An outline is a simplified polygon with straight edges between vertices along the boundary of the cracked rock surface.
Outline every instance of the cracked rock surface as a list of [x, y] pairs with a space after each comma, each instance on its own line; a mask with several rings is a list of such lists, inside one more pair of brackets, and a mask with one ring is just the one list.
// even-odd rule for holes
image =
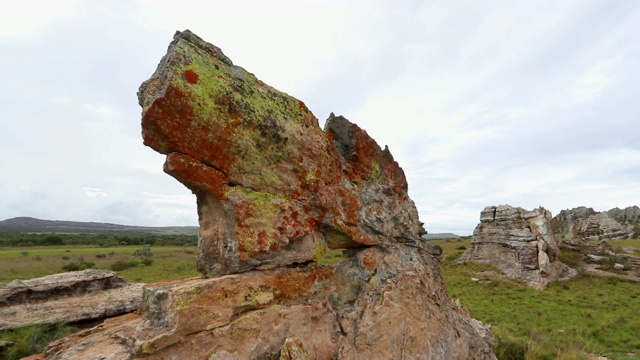
[[493, 265], [503, 271], [507, 276], [526, 281], [530, 286], [543, 289], [551, 281], [570, 278], [577, 275], [576, 271], [561, 262], [558, 258], [560, 250], [551, 227], [551, 213], [542, 207], [529, 211], [522, 208], [505, 205], [487, 207], [481, 212], [480, 221], [474, 231], [471, 246], [459, 259], [459, 261], [469, 261]]

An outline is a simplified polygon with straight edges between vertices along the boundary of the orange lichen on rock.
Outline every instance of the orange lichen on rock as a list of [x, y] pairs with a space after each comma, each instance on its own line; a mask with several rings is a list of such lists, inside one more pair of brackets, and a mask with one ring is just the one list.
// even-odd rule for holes
[[302, 239], [314, 238], [313, 242], [328, 243], [329, 247], [342, 246], [351, 247], [410, 242], [421, 247], [423, 230], [414, 204], [407, 195], [407, 184], [403, 173], [387, 149], [382, 150], [366, 132], [342, 117], [330, 116], [324, 131], [318, 127], [318, 121], [303, 102], [273, 89], [230, 61], [219, 49], [188, 32], [177, 34], [153, 76], [141, 86], [138, 96], [143, 109], [142, 127], [145, 144], [168, 156], [165, 170], [192, 190], [203, 205], [206, 194], [212, 194], [220, 203], [219, 225], [214, 218], [201, 219], [201, 248], [198, 260], [207, 277], [249, 270], [265, 265], [284, 265], [313, 259], [313, 253]]

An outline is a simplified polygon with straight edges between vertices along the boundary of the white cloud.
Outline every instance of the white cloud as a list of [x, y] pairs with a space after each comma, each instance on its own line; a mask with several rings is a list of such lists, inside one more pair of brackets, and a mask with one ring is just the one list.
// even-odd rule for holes
[[72, 102], [72, 98], [69, 96], [64, 95], [60, 95], [52, 98], [52, 102], [55, 104], [62, 105], [67, 105], [71, 103]]
[[102, 120], [108, 121], [112, 121], [117, 118], [121, 116], [120, 112], [115, 108], [109, 105], [102, 103], [97, 103], [93, 104], [84, 104], [82, 107], [94, 116]]
[[53, 22], [59, 22], [66, 18], [74, 16], [77, 12], [77, 1], [73, 0], [58, 0], [54, 1], [42, 0], [5, 0], [0, 3], [0, 42], [13, 38], [19, 39], [37, 36], [42, 36]]
[[570, 91], [574, 99], [579, 102], [584, 102], [592, 100], [602, 92], [611, 82], [611, 73], [619, 62], [619, 59], [609, 59], [601, 63], [592, 66], [581, 74], [579, 78], [571, 88]]
[[97, 188], [83, 187], [82, 190], [86, 196], [91, 198], [100, 197], [106, 197], [107, 193], [101, 188]]

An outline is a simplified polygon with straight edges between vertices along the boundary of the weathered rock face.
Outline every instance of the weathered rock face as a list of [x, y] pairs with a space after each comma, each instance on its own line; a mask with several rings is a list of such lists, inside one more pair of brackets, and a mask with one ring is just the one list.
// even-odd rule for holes
[[[113, 319], [101, 326], [51, 344], [45, 353], [46, 359], [127, 358], [190, 359], [330, 359], [394, 358], [435, 359], [493, 359], [490, 331], [446, 295], [438, 268], [439, 249], [420, 239], [424, 231], [413, 202], [409, 199], [404, 174], [389, 152], [380, 148], [365, 132], [342, 117], [330, 116], [324, 132], [304, 104], [266, 85], [241, 68], [235, 66], [216, 48], [188, 32], [177, 33], [154, 76], [142, 85], [139, 96], [143, 109], [143, 133], [146, 144], [167, 155], [165, 170], [196, 193], [201, 229], [197, 267], [207, 278], [157, 284], [146, 287], [140, 313]], [[319, 261], [328, 248], [343, 255], [330, 263]]]
[[100, 319], [136, 310], [141, 305], [143, 284], [132, 284], [117, 276], [115, 272], [95, 269], [62, 273], [29, 280], [15, 280], [5, 285], [0, 287], [0, 330], [11, 329], [28, 325], [52, 323], [64, 323]]
[[633, 206], [623, 209], [615, 208], [605, 212], [596, 212], [592, 208], [580, 207], [568, 210], [562, 210], [552, 221], [553, 229], [554, 233], [562, 235], [567, 242], [585, 240], [604, 240], [625, 239], [632, 236], [634, 225], [640, 224], [640, 208]]
[[460, 257], [459, 261], [470, 261], [490, 264], [499, 268], [508, 276], [524, 280], [532, 286], [538, 288], [545, 288], [548, 282], [565, 278], [569, 278], [576, 275], [576, 271], [570, 268], [558, 260], [559, 248], [551, 228], [551, 213], [542, 207], [531, 211], [507, 205], [486, 207], [481, 213], [480, 222], [474, 231], [471, 247]]
[[[447, 298], [437, 268], [437, 260], [422, 250], [402, 245], [391, 245], [349, 250], [350, 258], [336, 266], [284, 267], [271, 270], [253, 271], [211, 279], [196, 279], [146, 289], [141, 315], [111, 320], [104, 325], [53, 343], [45, 354], [47, 359], [125, 358], [254, 359], [258, 358], [281, 359], [363, 359], [391, 359], [401, 357], [427, 359], [492, 359], [490, 333], [486, 327], [470, 317], [466, 311]], [[292, 357], [291, 353], [308, 354], [308, 357]]]
[[419, 220], [415, 206], [407, 194], [407, 183], [403, 172], [387, 149], [382, 150], [366, 132], [342, 117], [330, 116], [323, 131], [319, 128], [317, 120], [302, 102], [270, 87], [240, 67], [236, 66], [216, 47], [186, 31], [177, 34], [153, 76], [142, 85], [138, 94], [143, 111], [142, 125], [145, 144], [166, 155], [165, 170], [192, 190], [197, 196], [200, 225], [198, 269], [207, 276], [216, 276], [260, 268], [304, 262], [313, 259], [317, 249], [323, 247], [340, 248], [409, 242], [426, 246], [420, 238], [425, 232]]

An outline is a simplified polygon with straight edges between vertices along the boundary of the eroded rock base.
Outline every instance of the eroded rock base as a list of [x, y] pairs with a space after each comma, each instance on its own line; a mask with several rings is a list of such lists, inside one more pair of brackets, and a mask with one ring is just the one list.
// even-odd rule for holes
[[424, 359], [494, 359], [488, 327], [471, 318], [465, 310], [446, 296], [437, 265], [437, 259], [420, 249], [404, 245], [349, 249], [341, 262], [332, 265], [320, 266], [315, 263], [225, 276], [213, 279], [198, 279], [162, 284], [146, 288], [140, 315], [128, 315], [109, 320], [95, 328], [52, 343], [45, 353], [45, 359], [78, 359], [95, 358], [110, 359], [149, 358], [168, 359], [179, 358], [202, 359], [291, 359], [295, 358], [330, 359], [396, 358], [402, 354], [405, 358]]

